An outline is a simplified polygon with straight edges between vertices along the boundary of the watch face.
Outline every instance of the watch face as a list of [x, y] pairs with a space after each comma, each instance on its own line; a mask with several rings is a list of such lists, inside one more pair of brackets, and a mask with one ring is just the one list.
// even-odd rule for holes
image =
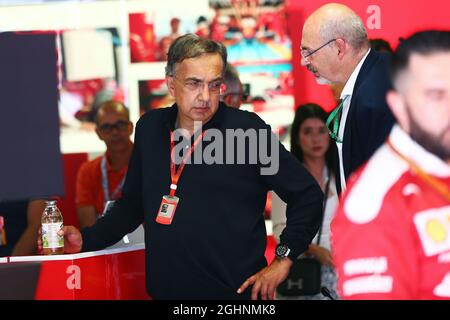
[[280, 244], [276, 247], [276, 252], [275, 252], [277, 257], [285, 257], [287, 255], [289, 248], [286, 246], [288, 245]]

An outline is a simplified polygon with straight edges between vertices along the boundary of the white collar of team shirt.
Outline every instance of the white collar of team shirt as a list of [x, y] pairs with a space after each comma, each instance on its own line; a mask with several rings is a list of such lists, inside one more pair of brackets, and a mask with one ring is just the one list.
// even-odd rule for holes
[[397, 125], [394, 126], [389, 137], [392, 144], [396, 150], [419, 166], [423, 170], [427, 173], [434, 176], [443, 178], [450, 177], [450, 165], [435, 155], [429, 152], [416, 142], [404, 131]]
[[[350, 96], [345, 101], [342, 110], [342, 116], [340, 122], [338, 134], [339, 140], [343, 141], [344, 132], [348, 113], [351, 101], [352, 95], [356, 82], [359, 73], [365, 60], [370, 52], [370, 47], [369, 49], [360, 61], [356, 67], [347, 81], [341, 93], [340, 99], [344, 99], [346, 96]], [[344, 191], [346, 188], [346, 184], [343, 165], [342, 143], [336, 143], [337, 145], [339, 161], [341, 190]]]

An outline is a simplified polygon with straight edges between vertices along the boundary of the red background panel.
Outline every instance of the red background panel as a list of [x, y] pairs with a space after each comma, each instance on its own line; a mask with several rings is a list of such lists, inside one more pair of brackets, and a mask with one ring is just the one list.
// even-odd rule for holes
[[72, 225], [77, 227], [79, 226], [76, 211], [75, 199], [76, 189], [76, 178], [78, 170], [82, 163], [88, 160], [88, 153], [77, 153], [75, 154], [66, 154], [62, 155], [63, 161], [64, 183], [64, 189], [65, 195], [58, 200], [58, 206], [62, 213], [64, 221], [64, 225]]

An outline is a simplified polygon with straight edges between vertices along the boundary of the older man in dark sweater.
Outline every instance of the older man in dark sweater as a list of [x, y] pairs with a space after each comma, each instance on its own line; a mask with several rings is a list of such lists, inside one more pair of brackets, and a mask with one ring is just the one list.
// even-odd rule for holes
[[[107, 216], [81, 232], [72, 227], [65, 227], [66, 252], [74, 252], [101, 249], [113, 243], [143, 223], [146, 234], [147, 287], [149, 295], [156, 299], [273, 299], [275, 289], [287, 276], [293, 262], [299, 254], [306, 250], [319, 225], [323, 195], [318, 185], [308, 173], [274, 137], [269, 127], [255, 114], [231, 108], [219, 102], [220, 91], [227, 54], [224, 45], [189, 34], [177, 39], [170, 48], [166, 70], [167, 85], [176, 102], [172, 107], [151, 111], [145, 114], [137, 124], [134, 150], [130, 162], [122, 197]], [[277, 249], [277, 258], [268, 267], [264, 254], [266, 246], [266, 232], [263, 213], [268, 190], [274, 190], [287, 204], [287, 226], [281, 237], [283, 243]]]

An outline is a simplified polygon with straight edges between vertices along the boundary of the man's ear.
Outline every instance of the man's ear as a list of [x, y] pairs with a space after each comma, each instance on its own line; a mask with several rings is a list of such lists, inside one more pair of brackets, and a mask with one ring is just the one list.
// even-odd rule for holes
[[409, 133], [410, 131], [410, 121], [407, 110], [407, 106], [405, 102], [404, 97], [398, 92], [394, 90], [387, 91], [386, 98], [387, 102], [393, 114], [397, 120], [398, 124], [402, 127], [403, 130]]
[[166, 76], [166, 84], [168, 88], [170, 95], [175, 98], [175, 90], [174, 77], [170, 76]]
[[338, 53], [338, 57], [341, 59], [343, 59], [344, 56], [347, 51], [348, 50], [346, 41], [340, 38], [337, 38], [335, 41], [336, 47], [337, 45]]

